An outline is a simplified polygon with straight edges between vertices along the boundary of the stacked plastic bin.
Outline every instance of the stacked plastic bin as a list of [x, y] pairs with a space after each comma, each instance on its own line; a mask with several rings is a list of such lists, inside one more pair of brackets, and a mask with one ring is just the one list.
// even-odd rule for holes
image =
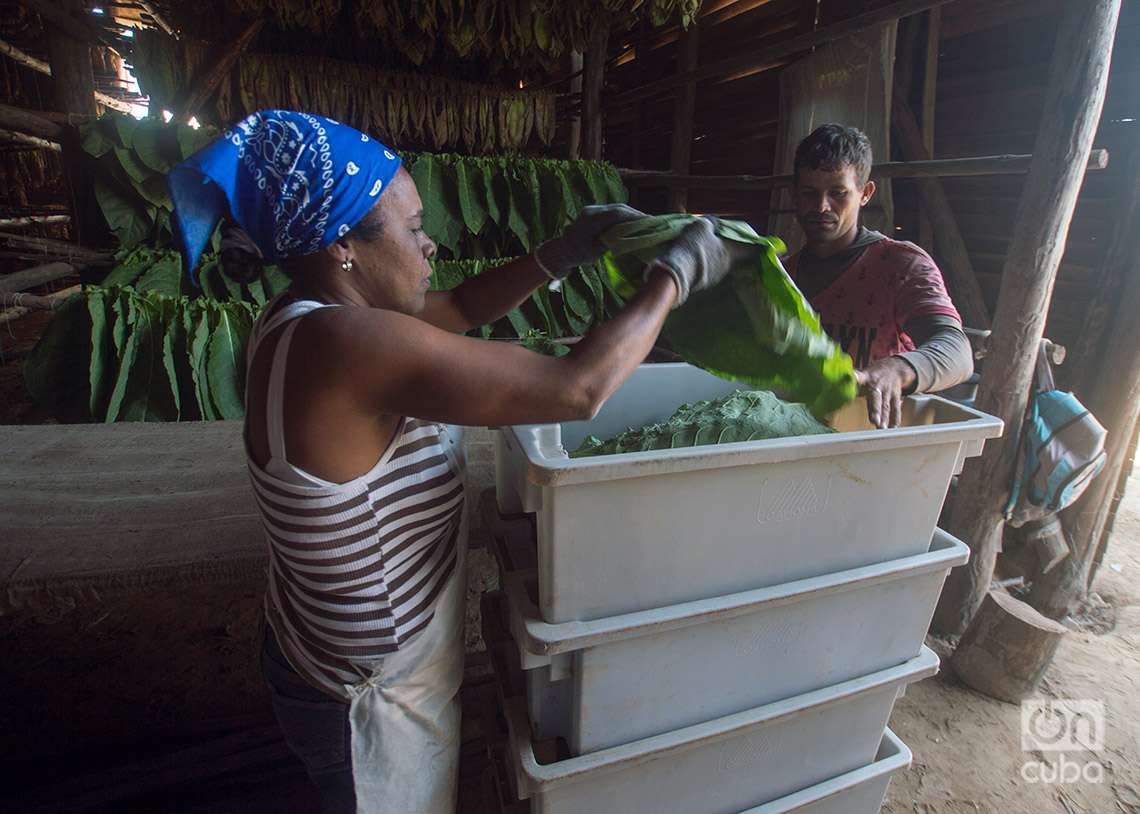
[[[505, 620], [526, 688], [505, 701], [514, 787], [535, 814], [643, 812], [690, 814], [876, 813], [892, 773], [909, 766], [910, 752], [886, 727], [894, 701], [907, 684], [937, 673], [939, 660], [922, 643], [946, 574], [967, 559], [968, 547], [934, 527], [951, 478], [1002, 426], [1000, 420], [934, 397], [909, 397], [902, 427], [881, 432], [870, 427], [859, 401], [832, 417], [839, 434], [574, 459], [567, 455], [587, 434], [602, 437], [661, 420], [680, 404], [731, 393], [736, 386], [687, 365], [644, 365], [590, 422], [503, 428], [496, 458], [498, 516], [534, 518], [529, 541], [499, 540], [516, 550], [501, 552]], [[548, 742], [559, 744], [561, 752], [539, 758]]]

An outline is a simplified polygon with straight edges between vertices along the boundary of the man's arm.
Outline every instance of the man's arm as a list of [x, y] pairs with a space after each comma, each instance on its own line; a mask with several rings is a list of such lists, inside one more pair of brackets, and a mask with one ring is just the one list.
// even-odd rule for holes
[[973, 374], [974, 364], [971, 346], [960, 321], [944, 314], [915, 318], [903, 328], [916, 344], [916, 350], [899, 354], [912, 368], [916, 375], [915, 381], [907, 393], [929, 393], [942, 391], [967, 380]]

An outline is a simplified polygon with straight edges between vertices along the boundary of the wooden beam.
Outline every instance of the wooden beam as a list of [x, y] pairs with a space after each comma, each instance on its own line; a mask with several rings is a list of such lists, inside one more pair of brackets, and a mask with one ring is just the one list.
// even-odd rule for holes
[[43, 297], [19, 293], [14, 294], [6, 293], [0, 293], [0, 304], [12, 302], [19, 303], [0, 311], [0, 325], [29, 314], [33, 310], [41, 310], [38, 305], [34, 307], [30, 303], [46, 300], [50, 303], [50, 310], [54, 310], [62, 305], [65, 300], [73, 294], [78, 293], [82, 290], [82, 285], [76, 285], [51, 293]]
[[601, 160], [603, 153], [603, 123], [602, 94], [609, 35], [609, 16], [599, 11], [596, 15], [589, 37], [588, 48], [584, 55], [584, 67], [582, 113], [583, 125], [581, 150], [583, 159]]
[[35, 112], [14, 106], [0, 103], [0, 128], [58, 142], [64, 136], [65, 130], [64, 126], [41, 116]]
[[183, 100], [175, 104], [175, 108], [183, 119], [188, 119], [196, 115], [217, 89], [242, 54], [264, 26], [266, 21], [266, 17], [260, 17], [250, 22], [246, 27], [216, 60], [209, 61], [201, 75], [196, 78]]
[[139, 0], [139, 6], [155, 23], [159, 27], [166, 33], [173, 38], [177, 40], [179, 36], [177, 32], [163, 16], [155, 9], [154, 5], [146, 0]]
[[78, 273], [80, 267], [69, 263], [55, 262], [0, 276], [0, 293], [16, 293], [67, 277]]
[[[945, 272], [954, 303], [960, 311], [966, 324], [973, 328], [986, 329], [990, 327], [990, 314], [981, 287], [975, 274], [966, 244], [949, 201], [939, 178], [917, 178], [917, 187], [923, 208], [934, 227], [936, 237], [933, 245], [928, 247], [937, 255], [940, 268]], [[892, 128], [903, 156], [909, 160], [928, 160], [929, 156], [925, 151], [920, 130], [912, 112], [900, 95], [895, 95], [892, 107]]]
[[1004, 265], [986, 369], [978, 391], [976, 407], [1005, 421], [1005, 436], [987, 443], [982, 455], [967, 462], [951, 502], [948, 530], [973, 548], [970, 563], [950, 573], [933, 623], [938, 632], [961, 633], [970, 623], [990, 586], [1004, 523], [1003, 514], [1016, 461], [1022, 421], [1057, 272], [1105, 96], [1110, 60], [1121, 0], [1092, 0], [1067, 5], [1060, 23], [1047, 84], [1048, 89], [1029, 171]]
[[81, 263], [92, 265], [99, 265], [110, 262], [114, 259], [110, 254], [90, 249], [76, 244], [63, 241], [10, 233], [0, 232], [0, 243], [19, 248], [30, 249], [43, 253], [55, 255]]
[[[1023, 174], [1028, 173], [1033, 155], [997, 155], [920, 161], [886, 162], [872, 167], [872, 178], [930, 178]], [[690, 189], [753, 191], [789, 186], [795, 181], [792, 175], [757, 176], [753, 175], [714, 176], [684, 175], [667, 171], [620, 168], [619, 173], [626, 184], [666, 187], [686, 187]], [[1092, 150], [1087, 163], [1087, 170], [1101, 170], [1108, 166], [1108, 150]]]
[[[30, 55], [18, 48], [0, 39], [0, 54], [7, 56], [16, 62], [30, 69], [47, 76], [52, 76], [52, 71], [49, 64]], [[98, 104], [125, 113], [130, 113], [132, 109], [129, 104], [101, 92], [95, 91], [94, 96]], [[74, 115], [77, 119], [83, 120], [97, 116], [97, 112], [90, 114], [71, 113], [62, 115]]]
[[46, 149], [58, 152], [62, 151], [62, 147], [59, 143], [22, 133], [4, 129], [0, 129], [0, 141], [18, 144], [22, 146], [40, 149]]
[[[9, 308], [20, 308], [27, 311], [36, 310], [55, 310], [62, 302], [60, 298], [52, 295], [43, 296], [21, 292], [10, 293], [6, 292], [0, 292], [0, 307]], [[81, 286], [74, 286], [66, 290], [70, 292], [72, 288], [78, 290]]]
[[1077, 362], [1084, 373], [1078, 391], [1085, 406], [1094, 414], [1107, 431], [1108, 460], [1103, 470], [1074, 505], [1062, 512], [1061, 519], [1074, 554], [1033, 585], [1027, 601], [1047, 616], [1060, 619], [1082, 600], [1089, 587], [1095, 557], [1111, 517], [1117, 485], [1126, 466], [1140, 416], [1140, 286], [1140, 150], [1135, 150], [1129, 177], [1118, 199], [1123, 212], [1114, 227], [1106, 259], [1098, 278], [1104, 282], [1084, 323], [1086, 332], [1096, 338], [1082, 343]]
[[901, 0], [876, 10], [862, 14], [832, 25], [802, 34], [762, 48], [753, 49], [744, 55], [718, 60], [689, 72], [653, 81], [619, 95], [614, 102], [622, 106], [669, 91], [683, 83], [701, 81], [718, 76], [749, 71], [790, 56], [880, 25], [943, 5], [953, 0]]
[[[681, 85], [674, 102], [673, 129], [671, 140], [670, 168], [674, 173], [689, 174], [691, 167], [691, 162], [696, 83], [690, 81]], [[680, 36], [677, 73], [686, 74], [696, 69], [699, 56], [699, 25], [695, 23]], [[669, 211], [687, 212], [688, 189], [675, 187], [670, 190]]]
[[0, 229], [11, 228], [21, 228], [33, 226], [63, 224], [71, 222], [71, 216], [64, 214], [56, 215], [40, 215], [6, 218], [0, 218]]

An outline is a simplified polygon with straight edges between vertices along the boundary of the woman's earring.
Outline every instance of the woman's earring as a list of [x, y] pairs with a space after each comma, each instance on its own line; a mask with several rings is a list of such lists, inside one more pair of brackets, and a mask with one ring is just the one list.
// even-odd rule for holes
[[347, 273], [352, 271], [353, 267], [353, 261], [350, 259], [346, 259], [341, 265], [342, 270]]

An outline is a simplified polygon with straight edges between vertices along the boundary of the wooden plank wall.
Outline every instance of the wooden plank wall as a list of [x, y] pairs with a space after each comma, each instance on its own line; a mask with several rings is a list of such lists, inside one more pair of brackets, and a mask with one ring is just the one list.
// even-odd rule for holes
[[[949, 158], [969, 155], [1031, 152], [1042, 109], [1046, 78], [1057, 26], [1059, 2], [994, 2], [990, 0], [962, 0], [944, 9], [935, 113], [935, 158]], [[1094, 146], [1111, 151], [1109, 168], [1087, 176], [1074, 216], [1047, 323], [1046, 336], [1075, 350], [1100, 278], [1106, 250], [1124, 194], [1123, 178], [1140, 142], [1140, 1], [1125, 0], [1116, 41], [1108, 95]], [[947, 179], [945, 185], [991, 312], [996, 302], [1006, 252], [1025, 176]], [[913, 240], [917, 232], [917, 219], [905, 215], [916, 211], [899, 200], [899, 233]], [[1059, 384], [1066, 385], [1078, 372], [1073, 365], [1058, 370]], [[904, 181], [895, 187], [900, 197], [915, 194]]]

